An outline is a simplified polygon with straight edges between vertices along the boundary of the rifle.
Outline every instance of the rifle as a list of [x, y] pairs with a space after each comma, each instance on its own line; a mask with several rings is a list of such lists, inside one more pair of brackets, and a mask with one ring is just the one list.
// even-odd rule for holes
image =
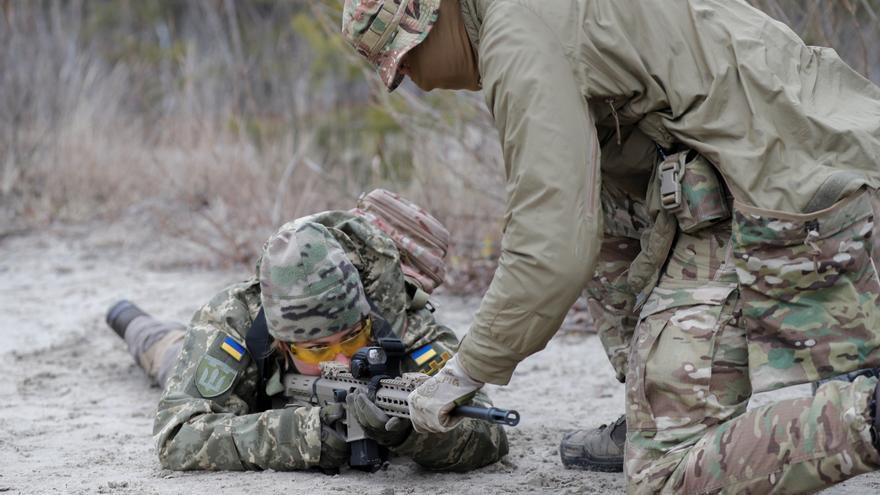
[[[321, 363], [321, 376], [308, 376], [289, 372], [283, 377], [284, 393], [291, 404], [309, 406], [322, 406], [334, 403], [345, 404], [347, 395], [358, 390], [366, 392], [369, 398], [388, 416], [409, 419], [408, 395], [430, 377], [422, 373], [400, 373], [400, 362], [404, 354], [404, 344], [395, 338], [379, 338], [379, 346], [365, 347], [356, 352], [352, 358], [350, 367], [334, 362]], [[338, 426], [351, 446], [350, 467], [370, 472], [380, 469], [387, 459], [388, 452], [371, 439], [366, 437], [360, 423], [346, 416]], [[518, 411], [462, 405], [452, 411], [451, 415], [483, 420], [502, 425], [516, 426], [520, 418]]]

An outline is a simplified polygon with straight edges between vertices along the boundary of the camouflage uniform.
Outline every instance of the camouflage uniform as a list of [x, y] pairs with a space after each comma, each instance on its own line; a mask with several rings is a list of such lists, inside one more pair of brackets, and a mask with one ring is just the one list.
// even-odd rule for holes
[[[593, 277], [585, 286], [589, 311], [602, 345], [619, 381], [625, 381], [630, 341], [637, 321], [636, 303], [637, 293], [628, 280], [630, 266], [641, 251], [641, 238], [653, 224], [642, 193], [648, 187], [644, 179], [631, 173], [630, 167], [650, 167], [656, 159], [656, 149], [654, 143], [636, 128], [631, 126], [619, 131], [615, 128], [605, 129], [601, 141], [602, 169], [607, 173], [600, 192], [600, 198], [603, 214], [604, 234]], [[616, 142], [619, 135], [621, 142]]]
[[[258, 367], [246, 353], [240, 361], [231, 360], [220, 348], [227, 336], [242, 343], [261, 306], [260, 279], [254, 278], [227, 288], [196, 313], [191, 322], [180, 354], [159, 404], [154, 430], [160, 461], [164, 468], [179, 470], [307, 469], [318, 465], [321, 451], [321, 428], [318, 407], [292, 407], [264, 410], [256, 409]], [[451, 330], [436, 323], [430, 311], [409, 309], [398, 253], [392, 241], [364, 220], [344, 212], [326, 212], [301, 219], [281, 228], [282, 233], [306, 221], [324, 225], [343, 248], [347, 257], [357, 269], [366, 295], [411, 352], [430, 345], [437, 356], [420, 365], [408, 359], [405, 371], [435, 372], [456, 350], [459, 343]], [[462, 471], [472, 469], [497, 461], [509, 451], [506, 436], [499, 426], [476, 420], [467, 420], [447, 435], [412, 434], [400, 445], [391, 449], [395, 454], [408, 456], [428, 469]], [[229, 386], [211, 389], [203, 384], [199, 372], [214, 359], [223, 360], [237, 371]], [[278, 378], [283, 369], [283, 360], [273, 353], [265, 362], [271, 371], [265, 392], [271, 396], [280, 394]], [[475, 402], [487, 405], [486, 396], [479, 396]]]
[[[627, 384], [627, 424], [626, 469], [631, 493], [728, 493], [813, 492], [850, 477], [880, 468], [880, 454], [872, 444], [870, 402], [877, 380], [861, 378], [854, 383], [833, 382], [821, 387], [815, 397], [782, 401], [746, 412], [754, 382], [762, 377], [761, 367], [751, 368], [752, 350], [758, 344], [748, 337], [746, 293], [749, 289], [740, 283], [731, 258], [731, 222], [726, 222], [692, 234], [680, 233], [659, 283], [643, 306], [629, 360], [629, 380]], [[801, 366], [794, 360], [774, 365]], [[834, 327], [815, 331], [816, 338]], [[809, 290], [799, 293], [809, 299]], [[781, 264], [792, 260], [777, 258]], [[790, 322], [799, 326], [803, 320]], [[809, 338], [810, 331], [800, 333]]]

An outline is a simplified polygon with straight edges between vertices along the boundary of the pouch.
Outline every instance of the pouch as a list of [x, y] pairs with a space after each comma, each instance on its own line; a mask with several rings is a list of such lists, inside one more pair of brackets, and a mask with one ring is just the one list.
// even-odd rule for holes
[[656, 288], [643, 308], [630, 350], [627, 386], [627, 425], [629, 431], [663, 431], [671, 425], [681, 428], [702, 424], [706, 420], [707, 408], [714, 407], [711, 390], [713, 365], [719, 331], [730, 323], [736, 295], [736, 285], [718, 284], [695, 288]]
[[874, 218], [878, 204], [876, 191], [864, 190], [823, 210], [808, 214], [796, 214], [758, 209], [735, 201], [732, 228], [732, 255], [741, 289], [742, 318], [748, 332], [750, 376], [756, 392], [817, 380], [880, 364], [880, 283], [875, 264], [877, 235]]
[[660, 196], [662, 207], [676, 215], [680, 230], [686, 233], [692, 233], [730, 218], [730, 211], [725, 190], [713, 166], [702, 156], [692, 152], [684, 151], [669, 156], [659, 165], [660, 183]]

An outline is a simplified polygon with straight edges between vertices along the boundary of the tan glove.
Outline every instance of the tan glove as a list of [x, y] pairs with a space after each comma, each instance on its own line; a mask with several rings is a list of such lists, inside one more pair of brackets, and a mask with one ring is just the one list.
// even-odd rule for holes
[[408, 397], [410, 418], [416, 431], [422, 433], [440, 433], [447, 432], [453, 428], [460, 422], [461, 418], [450, 417], [449, 413], [457, 406], [467, 403], [484, 384], [471, 378], [467, 375], [454, 356], [439, 372], [414, 390]]

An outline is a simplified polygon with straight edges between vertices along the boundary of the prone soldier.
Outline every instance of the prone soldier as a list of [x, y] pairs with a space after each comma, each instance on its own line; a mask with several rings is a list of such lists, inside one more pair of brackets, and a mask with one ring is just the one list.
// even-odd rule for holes
[[[457, 351], [458, 342], [452, 331], [436, 322], [430, 310], [414, 303], [407, 291], [398, 251], [393, 241], [367, 220], [349, 212], [333, 211], [305, 217], [284, 225], [265, 243], [255, 277], [226, 288], [197, 312], [188, 326], [157, 321], [129, 302], [118, 303], [108, 313], [107, 321], [127, 343], [134, 358], [164, 389], [153, 428], [160, 462], [164, 468], [177, 470], [320, 469], [333, 472], [350, 461], [349, 445], [336, 427], [344, 414], [342, 404], [285, 407], [283, 374], [319, 375], [321, 361], [336, 361], [347, 365], [354, 352], [382, 337], [398, 337], [404, 345], [403, 371], [434, 373]], [[362, 393], [350, 394], [346, 403], [348, 421], [357, 421], [367, 437], [397, 455], [407, 456], [428, 470], [465, 471], [493, 463], [508, 453], [507, 437], [500, 426], [476, 419], [466, 419], [453, 432], [441, 434], [414, 433], [409, 420], [389, 417]], [[490, 405], [483, 393], [474, 398], [475, 405]]]

